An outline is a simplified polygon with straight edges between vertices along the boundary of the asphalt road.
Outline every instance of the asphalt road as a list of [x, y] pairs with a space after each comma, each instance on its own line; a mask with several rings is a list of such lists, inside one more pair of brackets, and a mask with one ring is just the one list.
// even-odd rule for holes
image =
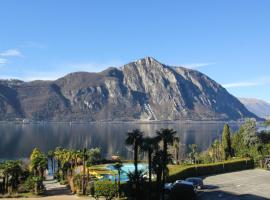
[[198, 200], [216, 200], [214, 199], [223, 200], [261, 200], [270, 199], [270, 171], [263, 170], [259, 169], [254, 169], [252, 170], [248, 170], [237, 172], [223, 174], [205, 177], [204, 182], [206, 188], [198, 194]]

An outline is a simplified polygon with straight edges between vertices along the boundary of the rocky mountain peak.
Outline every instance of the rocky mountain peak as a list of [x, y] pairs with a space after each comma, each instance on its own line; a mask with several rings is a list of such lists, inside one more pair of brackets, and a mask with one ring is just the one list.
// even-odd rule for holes
[[0, 119], [28, 118], [38, 120], [56, 120], [60, 121], [73, 120], [93, 121], [106, 120], [213, 120], [236, 120], [248, 117], [258, 118], [246, 109], [238, 100], [230, 94], [220, 85], [205, 75], [197, 71], [180, 67], [174, 67], [163, 64], [151, 57], [146, 57], [127, 64], [119, 68], [109, 68], [99, 73], [81, 72], [75, 72], [67, 75], [55, 81], [33, 82], [9, 85], [5, 82], [0, 82]]

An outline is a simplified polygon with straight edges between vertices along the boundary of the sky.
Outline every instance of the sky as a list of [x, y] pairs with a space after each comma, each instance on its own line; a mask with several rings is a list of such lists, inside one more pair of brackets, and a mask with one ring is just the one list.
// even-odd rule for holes
[[148, 56], [153, 57], [159, 61], [171, 65], [177, 65], [195, 69], [204, 73], [225, 87], [229, 92], [238, 97], [249, 97], [262, 99], [270, 102], [270, 1], [266, 0], [166, 0], [60, 0], [0, 0], [0, 78], [5, 79], [14, 78], [28, 81], [38, 79], [47, 79], [52, 80], [74, 71], [85, 71], [98, 72], [110, 66], [117, 67], [132, 61]]

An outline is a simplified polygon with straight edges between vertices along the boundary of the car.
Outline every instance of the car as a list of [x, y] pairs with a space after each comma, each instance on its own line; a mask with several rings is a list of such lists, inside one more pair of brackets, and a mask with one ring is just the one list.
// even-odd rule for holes
[[196, 187], [196, 189], [203, 189], [204, 185], [203, 183], [203, 179], [195, 177], [193, 177], [185, 179], [185, 181], [193, 183], [194, 187]]
[[164, 186], [165, 199], [169, 199], [169, 196], [171, 191], [173, 187], [173, 183], [166, 183]]
[[177, 183], [174, 183], [169, 195], [169, 199], [172, 200], [184, 199], [185, 200], [195, 200], [196, 198], [196, 191], [192, 183], [184, 181], [180, 182], [179, 180]]
[[164, 187], [165, 190], [171, 190], [173, 186], [173, 183], [166, 183]]

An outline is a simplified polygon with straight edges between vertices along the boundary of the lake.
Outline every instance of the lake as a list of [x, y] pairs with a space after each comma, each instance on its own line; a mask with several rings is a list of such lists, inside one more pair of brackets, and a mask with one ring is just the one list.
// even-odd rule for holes
[[[44, 152], [54, 149], [58, 146], [67, 148], [100, 147], [104, 157], [109, 158], [113, 155], [118, 154], [127, 159], [132, 158], [132, 151], [123, 144], [126, 136], [126, 132], [130, 131], [137, 128], [143, 131], [147, 136], [151, 136], [155, 135], [155, 131], [161, 128], [172, 128], [176, 130], [181, 142], [181, 154], [184, 155], [188, 145], [194, 143], [198, 145], [199, 150], [206, 150], [216, 138], [220, 138], [224, 124], [224, 122], [210, 123], [182, 123], [176, 122], [144, 123], [95, 123], [81, 124], [59, 123], [22, 124], [10, 123], [0, 123], [0, 160], [5, 159], [12, 159], [25, 158], [29, 156], [33, 148], [37, 147]], [[240, 126], [235, 123], [230, 125], [233, 132]]]

